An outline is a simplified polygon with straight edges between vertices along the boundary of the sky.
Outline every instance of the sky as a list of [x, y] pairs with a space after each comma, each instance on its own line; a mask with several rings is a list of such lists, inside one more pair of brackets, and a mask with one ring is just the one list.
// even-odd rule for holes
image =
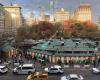
[[[35, 16], [36, 14], [37, 18], [39, 13], [40, 7], [43, 7], [45, 9], [46, 13], [50, 13], [50, 7], [48, 6], [50, 1], [51, 0], [0, 0], [0, 4], [1, 3], [6, 6], [6, 5], [10, 5], [11, 3], [20, 5], [22, 8], [22, 13], [24, 16], [25, 18], [30, 11], [34, 13]], [[71, 14], [74, 13], [74, 12], [81, 3], [86, 3], [91, 5], [92, 11], [93, 20], [95, 23], [98, 17], [99, 15], [100, 17], [100, 0], [54, 0], [55, 2], [55, 6], [54, 10], [56, 11], [63, 7], [65, 10], [71, 12]]]

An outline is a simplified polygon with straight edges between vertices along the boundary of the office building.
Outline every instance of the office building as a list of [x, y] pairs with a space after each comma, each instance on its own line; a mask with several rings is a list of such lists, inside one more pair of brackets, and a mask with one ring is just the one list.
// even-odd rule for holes
[[5, 24], [5, 20], [4, 15], [5, 17], [3, 5], [1, 3], [0, 5], [0, 37], [1, 39], [3, 32], [4, 34]]
[[91, 6], [88, 4], [80, 4], [80, 5], [76, 10], [74, 14], [74, 20], [80, 21], [81, 22], [88, 21], [92, 21], [92, 13]]
[[[5, 25], [7, 30], [9, 30], [7, 28], [11, 28], [12, 31], [14, 34], [16, 34], [17, 30], [22, 25], [22, 14], [21, 14], [21, 7], [16, 4], [13, 5], [10, 5], [10, 6], [4, 6], [5, 11], [9, 13], [11, 18], [7, 18], [7, 16], [6, 16], [6, 23]], [[11, 19], [9, 20], [9, 19]], [[10, 24], [8, 25], [8, 24]], [[10, 22], [9, 21], [10, 21]], [[11, 24], [11, 25], [10, 25]]]
[[62, 7], [60, 10], [60, 11], [55, 12], [54, 15], [54, 21], [57, 22], [63, 22], [67, 20], [69, 20], [70, 16], [69, 12], [65, 11]]

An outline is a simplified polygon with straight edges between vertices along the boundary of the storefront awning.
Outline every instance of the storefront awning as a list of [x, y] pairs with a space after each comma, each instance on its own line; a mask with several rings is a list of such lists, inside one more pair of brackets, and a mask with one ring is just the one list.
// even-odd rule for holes
[[2, 51], [4, 52], [8, 52], [14, 48], [10, 45], [11, 44], [5, 43], [2, 47]]

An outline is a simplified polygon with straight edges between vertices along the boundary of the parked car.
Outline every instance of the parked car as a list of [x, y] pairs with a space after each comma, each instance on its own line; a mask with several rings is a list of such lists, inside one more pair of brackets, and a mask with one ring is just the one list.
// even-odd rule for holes
[[49, 73], [50, 74], [59, 74], [64, 73], [64, 72], [61, 66], [57, 65], [55, 65], [48, 68], [45, 68], [44, 71]]
[[25, 74], [34, 73], [35, 71], [34, 65], [32, 64], [22, 64], [24, 65], [19, 65], [19, 66], [13, 69], [13, 73], [16, 74]]
[[99, 74], [100, 72], [100, 67], [95, 67], [97, 68], [92, 68], [92, 72], [95, 74]]
[[37, 60], [40, 62], [44, 62], [44, 60], [40, 58], [40, 59]]
[[19, 66], [20, 64], [18, 60], [14, 60], [13, 63], [14, 66]]
[[24, 63], [25, 62], [21, 59], [19, 60], [14, 60], [13, 63], [14, 66], [19, 66], [19, 65]]
[[19, 61], [19, 64], [23, 64], [24, 62], [21, 58]]
[[6, 65], [0, 65], [0, 73], [3, 74], [8, 72], [8, 67], [7, 69]]
[[67, 76], [63, 76], [62, 75], [61, 80], [83, 80], [83, 76], [81, 75], [74, 74], [70, 74]]

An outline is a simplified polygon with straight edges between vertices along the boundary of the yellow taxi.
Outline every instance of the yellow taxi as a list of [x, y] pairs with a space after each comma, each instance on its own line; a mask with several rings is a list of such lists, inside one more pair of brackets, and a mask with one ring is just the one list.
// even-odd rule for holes
[[33, 77], [34, 79], [35, 80], [48, 80], [48, 73], [44, 72], [46, 73], [40, 72], [35, 72]]

